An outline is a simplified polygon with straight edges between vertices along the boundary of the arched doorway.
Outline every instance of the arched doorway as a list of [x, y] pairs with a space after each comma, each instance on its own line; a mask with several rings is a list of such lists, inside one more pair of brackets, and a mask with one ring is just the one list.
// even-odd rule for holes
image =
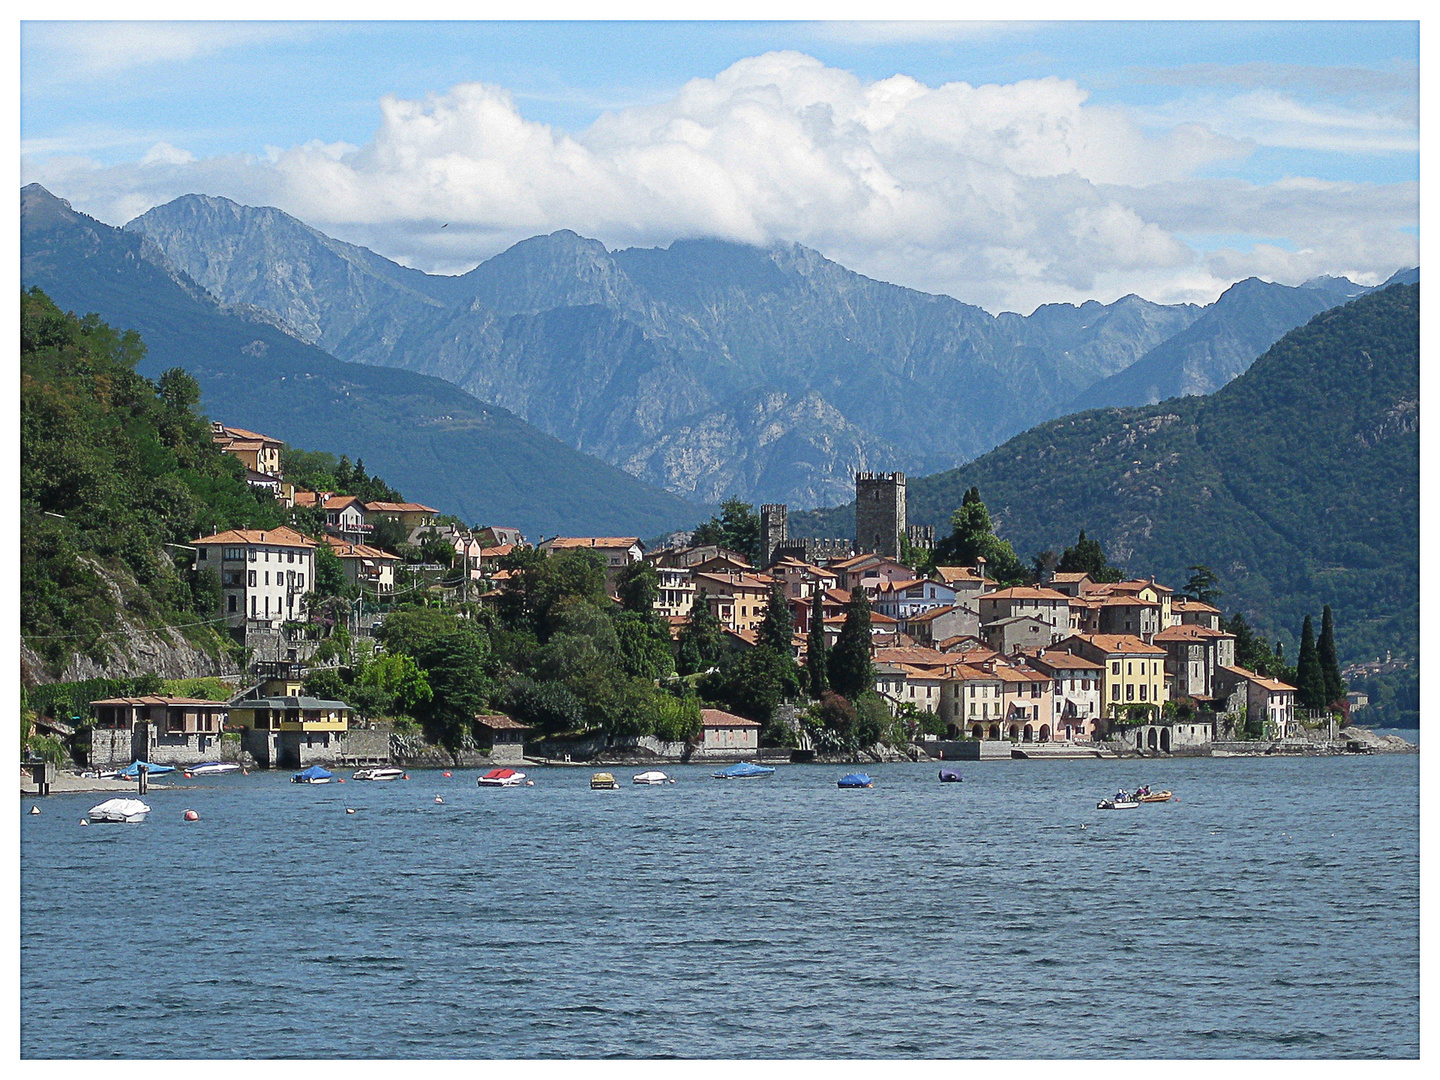
[[1032, 725], [1026, 724], [1023, 730], [1022, 738], [1024, 742], [1030, 742], [1034, 741], [1034, 730]]
[[1009, 739], [1016, 740], [1019, 736], [1019, 732], [1018, 725], [1012, 723], [1009, 728]]
[[1149, 749], [1158, 749], [1158, 739], [1156, 730], [1153, 728], [1148, 728], [1146, 741]]
[[989, 734], [991, 739], [997, 740], [1001, 738], [1001, 731], [998, 724], [991, 724]]
[[1165, 728], [1160, 731], [1160, 749], [1165, 752], [1169, 752], [1171, 748], [1170, 730]]
[[1051, 735], [1051, 731], [1048, 725], [1042, 724], [1039, 730], [1039, 742], [1046, 742], [1050, 741]]
[[972, 729], [972, 735], [974, 739], [979, 740], [983, 739], [985, 734], [983, 726], [979, 724], [975, 724]]

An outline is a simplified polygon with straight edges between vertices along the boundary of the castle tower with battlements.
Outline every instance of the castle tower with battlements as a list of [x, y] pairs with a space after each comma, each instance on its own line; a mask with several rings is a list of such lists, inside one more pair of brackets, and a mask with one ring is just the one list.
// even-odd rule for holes
[[901, 552], [901, 538], [907, 534], [906, 478], [904, 473], [884, 473], [858, 472], [855, 477], [856, 491], [856, 549], [861, 552], [871, 552], [897, 559]]
[[767, 570], [779, 557], [777, 551], [786, 544], [788, 537], [788, 508], [786, 504], [765, 504], [760, 507], [760, 567]]

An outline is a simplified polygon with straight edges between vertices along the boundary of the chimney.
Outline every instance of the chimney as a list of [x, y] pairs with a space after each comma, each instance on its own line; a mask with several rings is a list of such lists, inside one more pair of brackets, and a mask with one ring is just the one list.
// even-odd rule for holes
[[983, 580], [985, 579], [986, 559], [982, 556], [977, 556], [977, 568], [976, 566], [977, 575]]

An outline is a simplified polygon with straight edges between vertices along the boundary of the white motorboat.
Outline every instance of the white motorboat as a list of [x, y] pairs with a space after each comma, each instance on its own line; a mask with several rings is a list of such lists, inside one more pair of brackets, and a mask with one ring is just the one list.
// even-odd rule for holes
[[478, 778], [477, 782], [478, 786], [487, 787], [516, 787], [524, 785], [526, 778], [525, 773], [507, 768], [497, 768]]
[[241, 767], [238, 763], [222, 762], [205, 762], [189, 767], [185, 771], [191, 776], [214, 775], [240, 771]]
[[637, 785], [661, 785], [675, 781], [662, 771], [656, 770], [649, 770], [638, 774], [633, 777], [633, 783]]
[[1097, 809], [1105, 810], [1110, 809], [1129, 809], [1138, 808], [1140, 802], [1130, 799], [1121, 800], [1113, 799], [1105, 799], [1097, 803]]
[[151, 808], [141, 800], [116, 798], [107, 800], [91, 808], [88, 815], [90, 820], [95, 822], [138, 823], [144, 821]]
[[362, 768], [355, 771], [351, 778], [355, 780], [388, 781], [404, 778], [406, 774], [402, 768], [380, 766]]

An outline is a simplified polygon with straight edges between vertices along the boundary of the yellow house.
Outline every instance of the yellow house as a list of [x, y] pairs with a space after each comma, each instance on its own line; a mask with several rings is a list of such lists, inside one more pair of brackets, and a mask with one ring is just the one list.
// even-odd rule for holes
[[346, 703], [303, 696], [245, 699], [232, 705], [230, 711], [231, 722], [260, 731], [343, 732], [348, 730], [352, 711]]
[[237, 457], [251, 472], [278, 479], [281, 475], [281, 451], [283, 444], [280, 440], [261, 434], [243, 429], [223, 425], [217, 422], [212, 424], [212, 441], [221, 451]]
[[1168, 699], [1165, 672], [1166, 649], [1147, 643], [1138, 637], [1123, 635], [1077, 634], [1058, 643], [1057, 648], [1074, 653], [1102, 666], [1101, 689], [1101, 715], [1115, 719], [1127, 705], [1142, 705], [1158, 710]]

